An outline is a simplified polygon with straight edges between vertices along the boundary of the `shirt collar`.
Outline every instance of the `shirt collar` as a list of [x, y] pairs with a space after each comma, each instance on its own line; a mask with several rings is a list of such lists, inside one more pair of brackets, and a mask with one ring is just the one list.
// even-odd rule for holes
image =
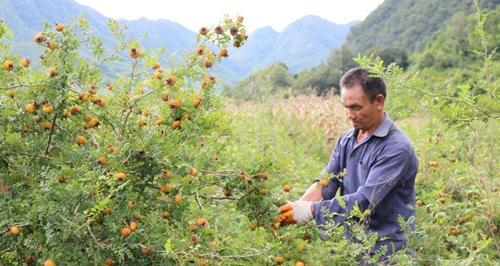
[[[389, 132], [393, 124], [393, 123], [389, 116], [384, 111], [384, 119], [377, 129], [372, 133], [373, 136], [382, 137], [386, 137]], [[357, 133], [360, 130], [356, 129], [352, 129], [347, 133], [347, 137], [353, 138]]]
[[392, 120], [390, 119], [388, 115], [384, 112], [384, 119], [377, 129], [374, 131], [372, 135], [379, 137], [386, 137], [389, 132], [393, 124]]

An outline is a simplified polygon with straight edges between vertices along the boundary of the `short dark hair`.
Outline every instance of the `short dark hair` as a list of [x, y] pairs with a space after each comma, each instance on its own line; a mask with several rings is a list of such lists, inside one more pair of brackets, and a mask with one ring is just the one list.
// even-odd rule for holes
[[387, 96], [386, 85], [383, 79], [371, 73], [367, 70], [362, 68], [352, 68], [343, 75], [340, 81], [340, 87], [347, 89], [357, 85], [360, 85], [370, 101], [373, 102], [378, 94], [382, 94], [386, 98]]

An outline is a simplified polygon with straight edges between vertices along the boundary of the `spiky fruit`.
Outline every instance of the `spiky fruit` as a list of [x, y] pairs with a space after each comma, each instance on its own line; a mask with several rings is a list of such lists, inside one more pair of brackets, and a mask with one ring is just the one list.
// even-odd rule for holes
[[65, 183], [65, 176], [64, 175], [60, 175], [59, 177], [58, 175], [58, 181], [61, 183]]
[[131, 209], [135, 208], [136, 204], [134, 201], [130, 200], [129, 202], [128, 200], [127, 207]]
[[106, 99], [102, 98], [98, 98], [96, 102], [97, 105], [101, 107], [105, 107], [107, 103]]
[[224, 191], [223, 192], [225, 197], [230, 197], [232, 195], [232, 191], [229, 189], [224, 189]]
[[93, 86], [88, 90], [91, 95], [96, 95], [98, 91], [98, 89], [94, 86]]
[[223, 33], [223, 29], [220, 25], [216, 27], [215, 26], [214, 32], [215, 30], [215, 33], [220, 35], [221, 34]]
[[192, 167], [193, 168], [190, 168], [189, 174], [192, 176], [196, 176], [198, 174], [198, 170], [196, 168]]
[[149, 247], [143, 247], [142, 250], [143, 254], [147, 256], [151, 255], [153, 252], [153, 250]]
[[207, 69], [208, 68], [212, 67], [213, 64], [211, 60], [207, 59], [204, 60], [204, 65]]
[[153, 78], [160, 79], [164, 78], [163, 77], [163, 71], [158, 69], [159, 70], [156, 70], [153, 74]]
[[43, 121], [45, 122], [42, 122], [42, 127], [43, 125], [44, 129], [52, 129], [52, 125], [53, 126], [51, 122], [47, 121]]
[[166, 179], [168, 179], [172, 177], [172, 173], [171, 171], [163, 170], [162, 171], [162, 176]]
[[35, 113], [37, 109], [37, 105], [34, 103], [28, 103], [30, 104], [26, 104], [25, 108], [26, 112], [31, 113]]
[[181, 204], [183, 200], [181, 195], [176, 195], [174, 198], [174, 200], [175, 204], [179, 205]]
[[58, 69], [56, 68], [58, 67], [52, 67], [49, 69], [49, 73], [50, 77], [54, 77], [58, 75], [59, 73]]
[[234, 26], [232, 28], [231, 26], [230, 33], [232, 36], [236, 36], [238, 33], [238, 28]]
[[320, 185], [324, 187], [328, 186], [329, 182], [328, 178], [322, 178], [320, 181]]
[[199, 241], [198, 237], [196, 235], [192, 235], [190, 239], [192, 241], [190, 242], [194, 244], [197, 243]]
[[251, 223], [248, 225], [249, 227], [252, 231], [256, 229], [257, 228], [257, 224], [255, 223]]
[[202, 56], [204, 53], [204, 49], [201, 47], [197, 47], [195, 50], [195, 54], [199, 56]]
[[52, 111], [53, 113], [53, 106], [49, 103], [45, 104], [42, 108], [42, 111], [47, 114], [51, 113]]
[[88, 101], [90, 96], [89, 97], [89, 93], [87, 92], [83, 92], [79, 95], [79, 99], [83, 101]]
[[108, 258], [104, 260], [104, 264], [107, 266], [114, 266], [115, 264], [114, 260], [110, 258]]
[[155, 68], [155, 70], [160, 68], [161, 66], [162, 65], [158, 62], [156, 61], [152, 63], [151, 66], [154, 70]]
[[457, 227], [453, 226], [451, 227], [450, 228], [450, 234], [454, 236], [458, 235], [459, 233], [459, 229]]
[[199, 107], [201, 104], [201, 99], [199, 98], [194, 98], [193, 100], [193, 104], [195, 108]]
[[304, 262], [300, 261], [297, 261], [295, 264], [295, 266], [305, 266]]
[[103, 156], [99, 156], [98, 161], [97, 159], [98, 164], [105, 165], [106, 165], [108, 161], [107, 162], [107, 158]]
[[43, 264], [43, 266], [56, 266], [56, 264], [53, 260], [49, 259], [47, 260], [45, 260]]
[[104, 207], [103, 214], [106, 215], [110, 215], [112, 213], [112, 209], [108, 207], [106, 207], [105, 209]]
[[139, 117], [136, 121], [136, 125], [139, 127], [143, 127], [146, 123], [145, 119], [143, 117]]
[[115, 178], [119, 181], [124, 181], [126, 177], [126, 174], [122, 172], [119, 172], [115, 174]]
[[132, 232], [130, 228], [128, 227], [123, 227], [122, 229], [121, 227], [120, 234], [121, 236], [125, 238], [126, 237], [128, 237], [131, 233]]
[[180, 100], [176, 99], [172, 99], [170, 102], [170, 107], [174, 109], [177, 109], [181, 107], [181, 103]]
[[176, 120], [172, 123], [171, 127], [174, 129], [177, 129], [181, 127], [181, 122], [180, 120]]
[[106, 87], [110, 92], [113, 88], [113, 84], [109, 83], [108, 84], [107, 82]]
[[58, 23], [56, 23], [55, 26], [56, 31], [60, 32], [64, 30], [64, 24]]
[[237, 19], [238, 24], [239, 23], [243, 23], [244, 17], [242, 16], [238, 16]]
[[163, 125], [165, 123], [165, 119], [164, 119], [160, 117], [161, 118], [158, 118], [155, 122], [156, 125]]
[[70, 112], [72, 115], [76, 115], [80, 113], [80, 107], [77, 105], [75, 105], [71, 107]]
[[50, 41], [47, 43], [47, 47], [51, 50], [52, 50], [52, 51], [56, 49], [58, 45], [57, 44], [55, 41]]
[[140, 52], [137, 48], [133, 48], [131, 49], [129, 54], [131, 58], [136, 59], [139, 57], [140, 57]]
[[164, 211], [162, 214], [162, 218], [167, 220], [170, 219], [170, 213], [168, 211]]
[[41, 43], [45, 41], [46, 39], [46, 37], [41, 33], [36, 33], [33, 38], [33, 40], [37, 43]]
[[284, 263], [285, 262], [285, 258], [283, 256], [280, 256], [276, 257], [276, 263], [280, 265]]
[[204, 218], [199, 218], [196, 223], [200, 226], [205, 226], [207, 222], [208, 221]]
[[289, 192], [290, 190], [290, 186], [288, 184], [284, 184], [286, 185], [283, 185], [283, 191], [285, 192]]
[[160, 190], [164, 193], [168, 193], [167, 194], [171, 192], [173, 190], [173, 186], [169, 184], [164, 185], [160, 186]]
[[135, 232], [138, 228], [138, 224], [136, 222], [132, 221], [129, 226], [130, 230], [133, 232]]
[[424, 201], [419, 199], [419, 200], [416, 201], [416, 205], [418, 206], [422, 206], [425, 205]]
[[224, 57], [228, 57], [228, 50], [226, 48], [222, 48], [219, 52], [219, 58]]
[[31, 62], [28, 58], [22, 58], [19, 62], [19, 63], [22, 67], [26, 68], [30, 66]]
[[18, 226], [13, 226], [9, 228], [9, 233], [13, 235], [18, 235], [20, 232], [20, 230]]
[[162, 100], [164, 101], [168, 101], [170, 97], [168, 94], [169, 93], [163, 93], [161, 96]]
[[85, 128], [88, 129], [96, 127], [99, 125], [99, 119], [96, 117], [90, 115], [88, 116], [87, 116], [85, 120], [86, 120]]
[[84, 136], [78, 136], [77, 139], [77, 143], [78, 145], [82, 145], [86, 144], [87, 140]]
[[8, 71], [9, 71], [13, 70], [14, 66], [14, 65], [13, 61], [9, 60], [5, 60], [3, 63], [3, 68]]
[[175, 85], [175, 84], [177, 80], [178, 79], [174, 76], [169, 76], [166, 80], [166, 84], [171, 86]]
[[209, 31], [208, 28], [204, 27], [202, 27], [201, 29], [200, 27], [199, 34], [203, 36], [207, 35]]

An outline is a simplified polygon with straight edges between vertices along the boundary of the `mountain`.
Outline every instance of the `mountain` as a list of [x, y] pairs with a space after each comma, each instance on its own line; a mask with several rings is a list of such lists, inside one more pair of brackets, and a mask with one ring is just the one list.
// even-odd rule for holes
[[297, 20], [290, 24], [282, 32], [277, 32], [270, 27], [265, 27], [257, 30], [251, 34], [245, 46], [237, 50], [233, 50], [229, 58], [231, 69], [236, 69], [238, 76], [238, 80], [246, 76], [257, 69], [266, 67], [273, 64], [280, 63], [286, 64], [292, 73], [296, 73], [300, 71], [317, 65], [328, 56], [332, 49], [341, 45], [348, 31], [356, 22], [340, 25], [336, 24], [316, 16], [308, 15]]
[[[381, 48], [398, 47], [410, 51], [420, 50], [424, 48], [426, 43], [434, 37], [436, 33], [440, 30], [455, 13], [462, 11], [467, 15], [476, 11], [473, 0], [427, 0], [423, 1], [419, 0], [386, 0], [376, 9], [362, 22], [353, 27], [346, 40], [351, 50], [363, 52]], [[500, 4], [500, 0], [483, 0], [478, 2], [481, 9], [493, 9]]]
[[[251, 33], [246, 45], [239, 49], [230, 49], [230, 57], [225, 60], [212, 71], [227, 83], [233, 83], [259, 69], [277, 63], [285, 63], [293, 73], [317, 65], [326, 58], [332, 49], [341, 44], [353, 23], [342, 25], [338, 25], [316, 16], [305, 16], [290, 24], [282, 32], [277, 32], [270, 27], [261, 28]], [[117, 43], [107, 26], [109, 19], [92, 8], [80, 4], [72, 0], [0, 0], [0, 18], [14, 31], [12, 50], [16, 53], [32, 58], [36, 58], [38, 50], [32, 40], [34, 34], [42, 30], [45, 23], [52, 24], [56, 22], [68, 24], [74, 21], [83, 13], [89, 22], [92, 33], [102, 39], [105, 47], [109, 52]], [[167, 20], [150, 20], [143, 18], [136, 20], [119, 20], [129, 28], [128, 33], [140, 42], [146, 49], [157, 49], [163, 46], [170, 53], [194, 49], [196, 33], [175, 22]]]
[[[0, 0], [0, 17], [14, 31], [13, 48], [14, 52], [34, 56], [33, 52], [38, 51], [32, 39], [33, 35], [43, 29], [44, 23], [61, 23], [68, 24], [75, 21], [81, 15], [85, 15], [90, 25], [93, 34], [103, 39], [106, 48], [110, 49], [117, 44], [117, 40], [113, 37], [108, 27], [108, 18], [91, 8], [81, 5], [74, 1], [70, 0], [52, 0], [48, 1], [30, 0]], [[148, 38], [143, 41], [143, 46], [149, 49], [163, 47], [173, 51], [179, 49], [191, 49], [195, 47], [194, 40], [196, 34], [179, 24], [168, 20], [160, 20], [152, 21], [144, 19], [130, 21], [124, 20], [119, 20], [129, 28], [131, 34], [139, 40], [145, 32], [148, 32]]]

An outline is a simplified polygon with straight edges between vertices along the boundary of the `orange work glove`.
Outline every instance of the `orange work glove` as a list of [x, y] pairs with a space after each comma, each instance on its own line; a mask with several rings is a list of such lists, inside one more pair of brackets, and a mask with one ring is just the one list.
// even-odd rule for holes
[[300, 201], [290, 202], [284, 205], [279, 208], [280, 214], [279, 213], [280, 223], [285, 225], [294, 223], [305, 224], [313, 218], [311, 206], [312, 206], [312, 202], [308, 201]]

